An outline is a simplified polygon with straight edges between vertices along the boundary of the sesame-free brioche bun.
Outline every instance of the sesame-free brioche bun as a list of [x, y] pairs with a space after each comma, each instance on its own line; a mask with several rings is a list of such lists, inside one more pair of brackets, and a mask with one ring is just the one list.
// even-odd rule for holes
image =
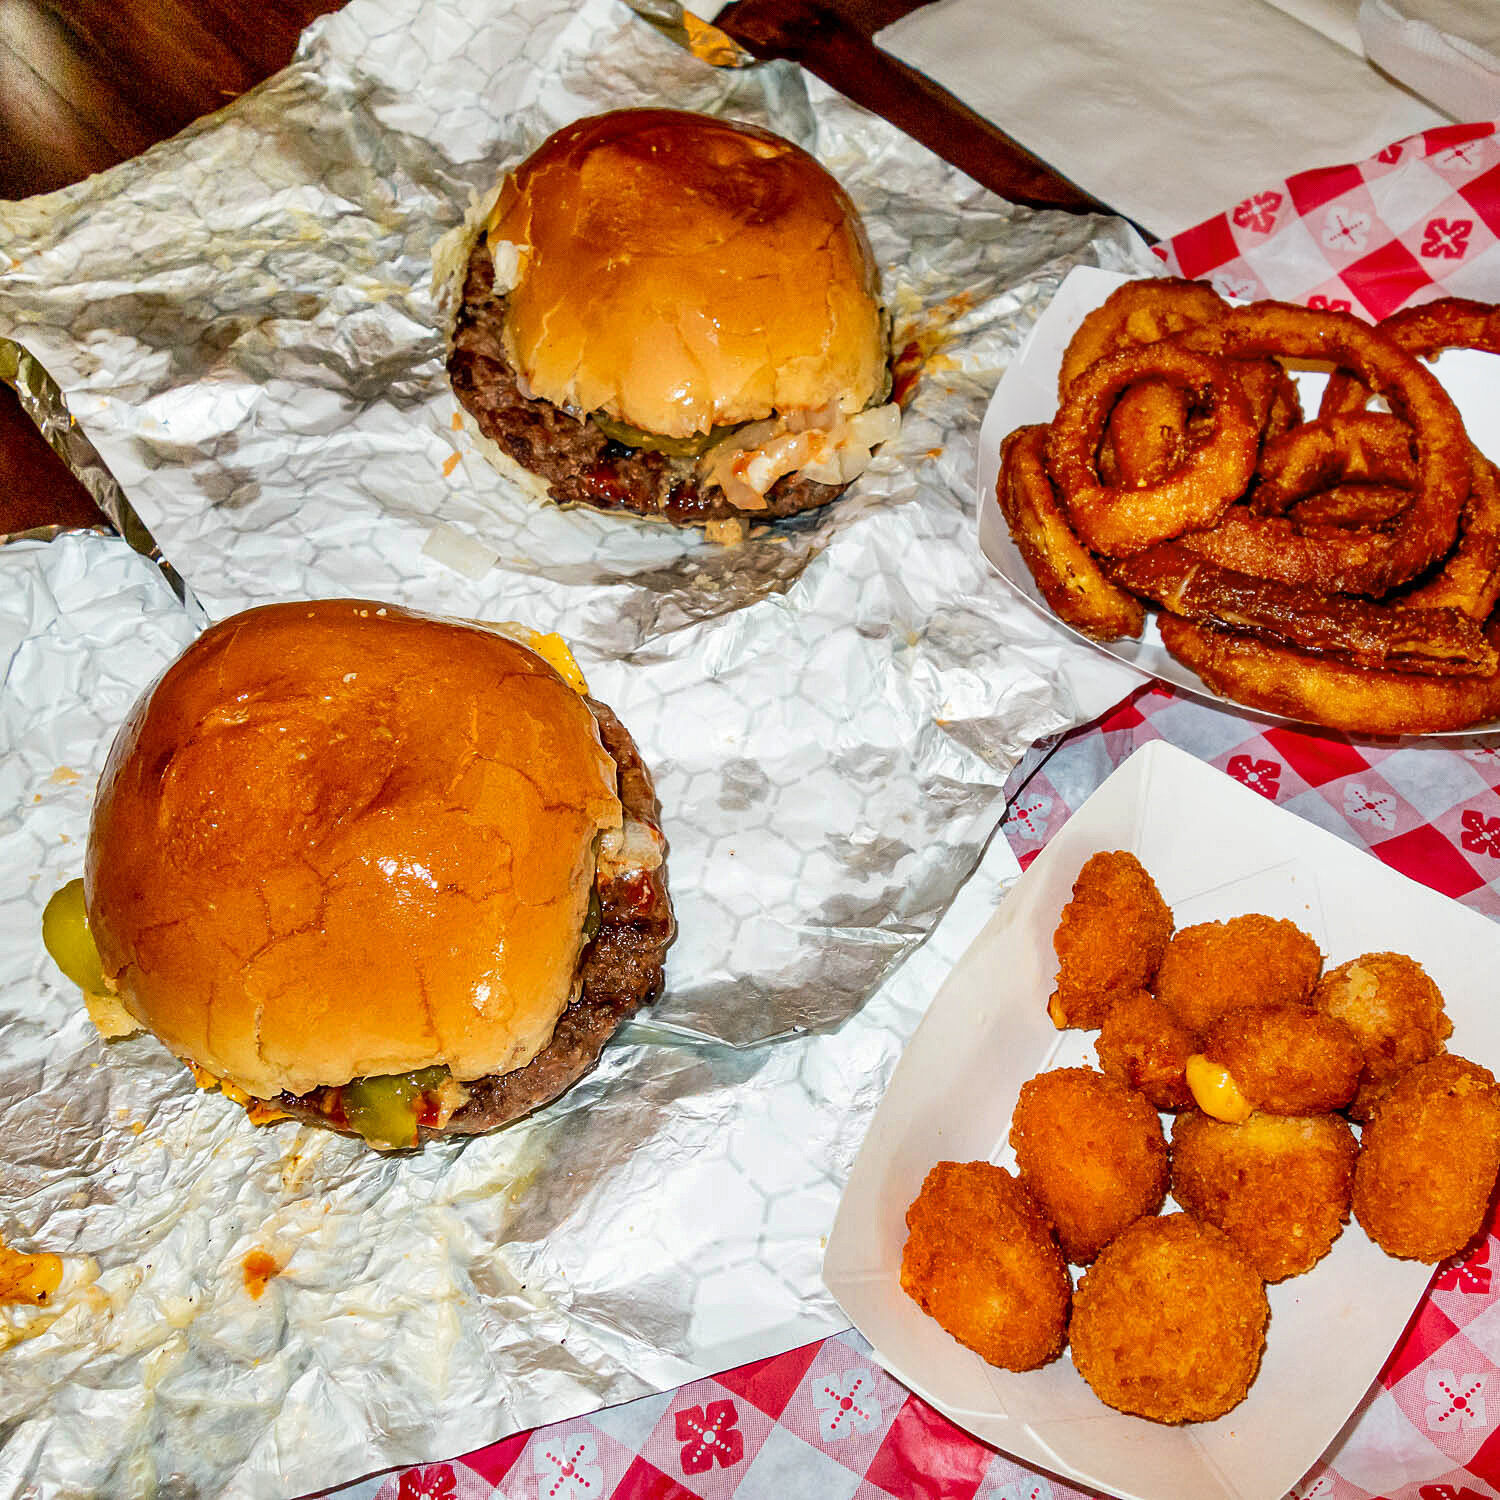
[[501, 634], [361, 600], [336, 600], [256, 608], [208, 629], [138, 702], [115, 740], [97, 793], [85, 863], [86, 906], [105, 972], [126, 1008], [179, 1056], [261, 1099], [444, 1063], [460, 1081], [524, 1066], [547, 1042], [575, 991], [600, 833], [622, 822], [615, 772], [587, 703], [541, 656]]
[[861, 411], [884, 386], [887, 356], [876, 268], [855, 209], [836, 181], [814, 158], [786, 140], [754, 127], [675, 110], [633, 109], [585, 118], [556, 132], [506, 179], [486, 227], [489, 247], [514, 246], [519, 279], [510, 293], [504, 335], [508, 355], [533, 394], [579, 413], [599, 412], [649, 433], [681, 438], [782, 413], [816, 411], [836, 401], [843, 414]]

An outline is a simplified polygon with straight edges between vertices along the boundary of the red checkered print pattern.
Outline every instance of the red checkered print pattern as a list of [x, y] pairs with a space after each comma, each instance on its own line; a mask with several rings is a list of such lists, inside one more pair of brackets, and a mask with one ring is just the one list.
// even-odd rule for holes
[[1249, 299], [1271, 297], [1312, 306], [1351, 310], [1377, 320], [1406, 305], [1449, 294], [1495, 299], [1500, 281], [1500, 121], [1430, 130], [1395, 143], [1367, 162], [1308, 171], [1252, 194], [1223, 213], [1155, 249], [1176, 274], [1210, 281], [1222, 294]]
[[522, 1435], [453, 1460], [392, 1473], [376, 1486], [360, 1486], [376, 1500], [604, 1500], [788, 1500], [804, 1496], [828, 1500], [1057, 1500], [1082, 1493], [1014, 1464], [971, 1438], [882, 1372], [857, 1334], [849, 1333], [683, 1387], [668, 1397], [654, 1397]]
[[[354, 1487], [361, 1497], [401, 1500], [801, 1500], [1088, 1500], [1081, 1490], [1017, 1464], [974, 1440], [881, 1371], [858, 1334], [849, 1333], [608, 1411], [515, 1436], [460, 1458], [406, 1470]], [[1258, 722], [1161, 686], [1147, 686], [1065, 741], [1014, 797], [1002, 827], [1023, 869], [1091, 792], [1142, 743], [1167, 738], [1273, 801], [1359, 845], [1393, 868], [1494, 918], [1500, 918], [1500, 747], [1474, 739], [1359, 745], [1336, 733]], [[1173, 272], [1208, 279], [1224, 293], [1351, 309], [1373, 319], [1440, 294], [1500, 298], [1500, 121], [1431, 131], [1396, 143], [1368, 162], [1306, 172], [1248, 198], [1157, 250]], [[1292, 1492], [1291, 1500], [1490, 1500], [1500, 1497], [1500, 1241], [1492, 1232], [1463, 1262], [1442, 1267], [1353, 1426]]]

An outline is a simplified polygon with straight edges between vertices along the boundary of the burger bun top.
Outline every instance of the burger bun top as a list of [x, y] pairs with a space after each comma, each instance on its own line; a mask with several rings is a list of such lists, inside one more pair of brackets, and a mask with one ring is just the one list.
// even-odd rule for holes
[[600, 832], [622, 822], [615, 772], [587, 703], [539, 655], [497, 632], [365, 601], [338, 600], [257, 608], [208, 629], [136, 705], [113, 744], [95, 802], [85, 863], [86, 904], [106, 976], [129, 1011], [179, 1056], [261, 1098], [442, 1064], [461, 1080], [524, 1066], [546, 1043], [574, 993]]
[[833, 177], [808, 153], [770, 132], [693, 113], [636, 108], [586, 118], [557, 131], [505, 180], [487, 226], [491, 250], [510, 245], [518, 277], [510, 290], [504, 335], [507, 354], [533, 394], [581, 414], [599, 412], [649, 433], [680, 439], [778, 414], [819, 411], [834, 402], [843, 415], [862, 410], [884, 387], [887, 354], [876, 267], [855, 208]]

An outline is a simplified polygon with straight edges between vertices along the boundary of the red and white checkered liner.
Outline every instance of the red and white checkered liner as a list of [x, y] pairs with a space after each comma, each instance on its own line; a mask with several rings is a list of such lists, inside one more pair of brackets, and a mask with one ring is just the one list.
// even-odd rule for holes
[[[1080, 1491], [1005, 1459], [960, 1431], [882, 1372], [852, 1332], [656, 1396], [502, 1441], [456, 1460], [405, 1470], [340, 1493], [383, 1500], [802, 1500], [1085, 1500]], [[1358, 746], [1338, 734], [1257, 720], [1156, 687], [1144, 687], [1099, 722], [1071, 735], [1013, 801], [1003, 829], [1024, 866], [1111, 771], [1148, 739], [1166, 738], [1300, 815], [1364, 847], [1394, 869], [1500, 920], [1500, 744], [1476, 740]], [[1175, 238], [1157, 251], [1177, 274], [1210, 280], [1222, 293], [1350, 309], [1372, 318], [1444, 294], [1500, 301], [1500, 121], [1438, 129], [1396, 143], [1366, 162], [1298, 174]], [[1292, 1500], [1488, 1500], [1500, 1495], [1500, 1256], [1492, 1221], [1490, 1236], [1464, 1263], [1442, 1268], [1356, 1420], [1293, 1492]]]
[[1311, 306], [1349, 309], [1377, 320], [1404, 306], [1447, 294], [1493, 300], [1500, 298], [1500, 136], [1494, 121], [1431, 130], [1395, 143], [1367, 161], [1304, 172], [1255, 194], [1156, 249], [1176, 274], [1209, 280], [1222, 294], [1249, 299], [1272, 297]]

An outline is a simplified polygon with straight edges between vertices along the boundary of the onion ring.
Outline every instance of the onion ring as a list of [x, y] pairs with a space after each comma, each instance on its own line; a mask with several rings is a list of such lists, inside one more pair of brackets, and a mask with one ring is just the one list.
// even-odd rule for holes
[[1403, 525], [1388, 531], [1352, 533], [1340, 528], [1302, 528], [1286, 516], [1257, 516], [1239, 506], [1216, 527], [1193, 535], [1188, 544], [1203, 557], [1233, 570], [1335, 592], [1382, 595], [1419, 574], [1451, 549], [1470, 484], [1468, 441], [1457, 410], [1434, 376], [1411, 355], [1350, 315], [1269, 302], [1233, 309], [1215, 322], [1190, 329], [1170, 340], [1181, 347], [1232, 358], [1257, 357], [1270, 353], [1313, 359], [1350, 369], [1390, 403], [1392, 412], [1410, 427], [1417, 465], [1416, 486]]
[[[1147, 380], [1126, 389], [1112, 409], [1099, 455], [1099, 475], [1111, 487], [1137, 488], [1160, 482], [1184, 462], [1191, 447], [1206, 435], [1207, 425], [1200, 419], [1191, 419], [1188, 393], [1161, 380]], [[1251, 409], [1252, 421], [1264, 440], [1280, 436], [1301, 424], [1302, 414], [1295, 384], [1276, 360], [1237, 361], [1233, 368]]]
[[1187, 453], [1190, 401], [1187, 392], [1162, 380], [1147, 380], [1125, 389], [1111, 412], [1099, 456], [1099, 475], [1107, 485], [1134, 489], [1160, 482], [1183, 463]]
[[[1048, 444], [1048, 469], [1066, 497], [1066, 509], [1078, 534], [1094, 551], [1113, 556], [1125, 555], [1191, 530], [1212, 525], [1245, 490], [1254, 468], [1260, 438], [1241, 387], [1222, 361], [1166, 342], [1119, 351], [1096, 362], [1074, 380], [1053, 424]], [[1130, 489], [1102, 483], [1096, 458], [1109, 414], [1122, 391], [1146, 378], [1161, 378], [1192, 392], [1198, 401], [1211, 396], [1214, 416], [1212, 434], [1160, 482]]]
[[1500, 473], [1476, 447], [1471, 450], [1472, 486], [1462, 517], [1459, 543], [1438, 574], [1429, 582], [1403, 595], [1399, 602], [1402, 608], [1449, 607], [1459, 609], [1481, 623], [1489, 617], [1500, 598]]
[[1409, 429], [1396, 416], [1361, 411], [1304, 423], [1264, 445], [1257, 468], [1257, 483], [1249, 504], [1257, 515], [1282, 515], [1297, 503], [1339, 481], [1390, 484], [1410, 489], [1417, 479]]
[[[1059, 372], [1059, 399], [1075, 377], [1104, 355], [1157, 342], [1182, 329], [1221, 315], [1229, 305], [1205, 283], [1171, 277], [1127, 283], [1085, 316], [1065, 350]], [[1100, 472], [1108, 484], [1133, 487], [1157, 483], [1179, 465], [1186, 454], [1188, 403], [1183, 391], [1163, 381], [1144, 381], [1124, 393], [1111, 414], [1100, 454]]]
[[1017, 429], [1004, 440], [996, 495], [1012, 537], [1044, 598], [1061, 620], [1090, 637], [1102, 641], [1139, 636], [1144, 624], [1144, 610], [1139, 600], [1107, 580], [1097, 562], [1073, 533], [1058, 502], [1042, 458], [1048, 429], [1041, 425]]
[[1275, 358], [1235, 360], [1231, 368], [1248, 401], [1255, 424], [1264, 441], [1279, 437], [1302, 423], [1303, 416], [1295, 383], [1285, 369]]
[[1354, 483], [1333, 486], [1297, 503], [1290, 513], [1303, 529], [1316, 526], [1337, 527], [1343, 529], [1367, 529], [1385, 527], [1397, 521], [1411, 503], [1410, 489], [1396, 486]]
[[[1380, 332], [1417, 357], [1430, 358], [1448, 348], [1466, 347], [1500, 355], [1500, 309], [1490, 304], [1459, 298], [1444, 298], [1399, 311], [1377, 325]], [[1369, 388], [1343, 370], [1333, 372], [1321, 398], [1320, 417], [1362, 410], [1372, 395]]]
[[1125, 283], [1085, 316], [1064, 352], [1059, 373], [1058, 394], [1061, 401], [1075, 378], [1099, 359], [1122, 348], [1153, 344], [1186, 328], [1218, 318], [1229, 306], [1207, 283], [1164, 277]]
[[[1065, 350], [1059, 372], [1059, 399], [1078, 375], [1107, 354], [1156, 343], [1181, 330], [1222, 316], [1229, 306], [1208, 284], [1173, 277], [1124, 284], [1084, 317]], [[1099, 473], [1108, 485], [1134, 488], [1160, 482], [1184, 461], [1191, 442], [1188, 430], [1188, 403], [1183, 392], [1164, 381], [1144, 381], [1124, 392], [1111, 414], [1099, 455]], [[1242, 362], [1237, 368], [1257, 426], [1266, 436], [1276, 436], [1299, 424], [1303, 418], [1295, 384], [1275, 359]]]
[[[1263, 360], [1242, 362], [1245, 389], [1265, 441], [1273, 440], [1302, 424], [1304, 417], [1296, 384], [1286, 369], [1274, 357]], [[1257, 387], [1263, 383], [1267, 388], [1262, 396]], [[1264, 403], [1264, 416], [1260, 415]]]
[[[1373, 671], [1206, 627], [1170, 614], [1160, 619], [1162, 642], [1172, 656], [1199, 676], [1212, 691], [1252, 708], [1362, 736], [1393, 736], [1460, 730], [1500, 715], [1500, 673], [1487, 677], [1427, 677], [1395, 672]], [[1493, 626], [1488, 633], [1492, 644], [1500, 644], [1500, 632]]]
[[1500, 666], [1500, 659], [1473, 618], [1456, 608], [1393, 609], [1346, 596], [1322, 596], [1310, 590], [1233, 572], [1202, 561], [1180, 543], [1168, 542], [1111, 565], [1109, 576], [1126, 589], [1160, 603], [1171, 614], [1316, 653], [1336, 656], [1360, 667], [1429, 675], [1492, 676]]

